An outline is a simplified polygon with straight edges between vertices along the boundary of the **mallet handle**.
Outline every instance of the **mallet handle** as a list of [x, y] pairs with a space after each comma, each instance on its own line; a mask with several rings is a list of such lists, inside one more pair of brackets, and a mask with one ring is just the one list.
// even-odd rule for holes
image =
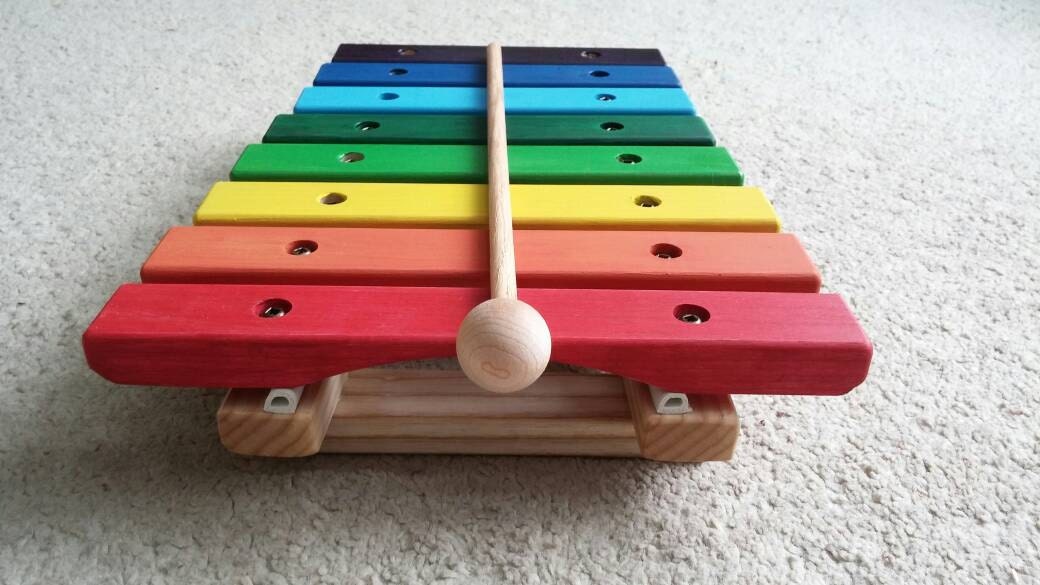
[[490, 253], [491, 298], [517, 298], [517, 287], [509, 179], [502, 57], [501, 45], [496, 42], [487, 46], [487, 88], [488, 210]]

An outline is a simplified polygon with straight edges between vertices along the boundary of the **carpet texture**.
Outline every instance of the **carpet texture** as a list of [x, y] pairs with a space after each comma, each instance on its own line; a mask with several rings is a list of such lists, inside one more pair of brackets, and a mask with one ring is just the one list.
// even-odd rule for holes
[[[460, 583], [513, 582], [594, 584], [729, 583], [1038, 583], [1040, 545], [1038, 256], [1040, 252], [1040, 10], [1035, 2], [885, 2], [842, 7], [810, 2], [505, 2], [147, 3], [95, 6], [79, 2], [6, 1], [0, 15], [0, 166], [2, 273], [0, 323], [0, 583]], [[339, 42], [484, 44], [494, 38], [507, 44], [659, 47], [751, 184], [762, 186], [824, 273], [825, 290], [845, 295], [876, 345], [870, 380], [840, 399], [739, 397], [743, 435], [733, 463], [686, 466], [625, 460], [393, 456], [322, 456], [300, 461], [249, 460], [225, 453], [214, 430], [220, 392], [113, 387], [84, 365], [79, 336], [117, 284], [130, 280], [166, 228], [186, 222], [212, 182], [225, 177], [245, 143], [257, 141], [275, 113], [285, 112]]]

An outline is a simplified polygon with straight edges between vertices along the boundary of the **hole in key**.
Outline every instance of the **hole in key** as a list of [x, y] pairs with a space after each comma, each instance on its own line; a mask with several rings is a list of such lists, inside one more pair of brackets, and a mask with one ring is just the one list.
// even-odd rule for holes
[[379, 98], [386, 101], [399, 99], [400, 95], [399, 94], [390, 92], [380, 93]]
[[256, 307], [256, 314], [262, 318], [279, 318], [288, 314], [293, 306], [288, 301], [283, 299], [269, 299], [259, 303]]
[[597, 51], [589, 50], [583, 50], [580, 54], [581, 57], [587, 59], [595, 59], [600, 57], [601, 53]]
[[676, 397], [670, 397], [665, 402], [665, 407], [673, 408], [677, 408], [683, 406], [683, 399]]
[[270, 406], [276, 408], [290, 408], [290, 403], [288, 398], [284, 396], [274, 396], [270, 402]]
[[605, 122], [599, 126], [605, 131], [610, 132], [622, 130], [625, 126], [623, 124], [615, 122]]
[[689, 304], [684, 304], [676, 307], [673, 313], [676, 319], [684, 323], [699, 325], [708, 321], [710, 317], [709, 312], [701, 306]]
[[661, 202], [661, 199], [651, 196], [643, 195], [638, 197], [634, 200], [636, 205], [638, 206], [647, 208], [660, 206]]
[[316, 251], [318, 247], [316, 242], [308, 240], [298, 240], [300, 241], [295, 241], [289, 244], [287, 248], [289, 254], [296, 256], [306, 256]]
[[394, 76], [399, 76], [404, 75], [408, 73], [408, 69], [398, 68], [394, 68], [389, 71], [389, 75]]
[[340, 161], [346, 163], [352, 163], [361, 161], [365, 159], [363, 153], [357, 152], [349, 152], [344, 154], [340, 157]]
[[633, 154], [622, 154], [617, 157], [618, 161], [623, 164], [636, 164], [641, 163], [642, 159], [639, 155]]
[[413, 48], [406, 47], [404, 48], [399, 48], [397, 51], [398, 54], [404, 56], [412, 56], [416, 54], [417, 50]]
[[373, 121], [363, 121], [355, 124], [355, 128], [362, 132], [367, 132], [376, 129], [380, 127], [380, 123]]
[[651, 254], [662, 259], [669, 259], [676, 258], [682, 255], [682, 250], [678, 247], [670, 244], [662, 243], [660, 244], [655, 244], [651, 249]]
[[597, 100], [606, 102], [609, 101], [614, 101], [616, 98], [616, 96], [612, 94], [598, 94], [596, 97]]
[[611, 74], [607, 71], [601, 70], [594, 70], [589, 73], [589, 75], [595, 77], [599, 78], [603, 78], [608, 76]]
[[334, 192], [326, 194], [319, 199], [320, 203], [327, 205], [334, 205], [342, 203], [346, 201], [347, 199], [346, 195], [339, 193]]

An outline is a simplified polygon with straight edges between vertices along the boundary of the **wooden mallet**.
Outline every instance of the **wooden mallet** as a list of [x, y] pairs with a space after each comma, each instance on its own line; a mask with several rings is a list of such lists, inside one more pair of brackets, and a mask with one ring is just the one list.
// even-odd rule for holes
[[487, 48], [488, 208], [490, 251], [490, 281], [491, 299], [480, 304], [470, 311], [461, 324], [456, 341], [456, 353], [462, 368], [468, 378], [481, 387], [494, 392], [515, 392], [528, 386], [539, 378], [547, 366], [551, 351], [551, 336], [547, 325], [536, 309], [518, 299], [515, 262], [507, 148], [507, 140], [501, 44], [492, 42]]

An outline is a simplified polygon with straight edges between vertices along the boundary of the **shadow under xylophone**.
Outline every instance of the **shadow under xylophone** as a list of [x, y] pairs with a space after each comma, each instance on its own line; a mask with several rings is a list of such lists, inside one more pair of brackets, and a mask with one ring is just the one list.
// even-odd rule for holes
[[405, 360], [454, 357], [456, 335], [465, 315], [489, 295], [488, 158], [484, 48], [478, 47], [343, 45], [298, 99], [293, 115], [277, 115], [260, 144], [248, 145], [225, 182], [217, 182], [198, 209], [192, 227], [173, 227], [141, 268], [141, 283], [120, 286], [83, 336], [89, 366], [117, 384], [231, 388], [217, 416], [221, 439], [230, 450], [249, 455], [302, 456], [320, 451], [640, 456], [665, 461], [723, 460], [732, 456], [739, 424], [730, 394], [842, 395], [865, 380], [873, 351], [869, 341], [840, 296], [820, 293], [820, 276], [795, 236], [780, 232], [775, 212], [760, 190], [746, 186], [735, 162], [714, 138], [657, 50], [506, 47], [503, 54], [518, 297], [539, 311], [552, 333], [552, 361], [609, 373], [548, 372], [526, 390], [508, 396], [486, 392], [455, 371], [372, 368]]

